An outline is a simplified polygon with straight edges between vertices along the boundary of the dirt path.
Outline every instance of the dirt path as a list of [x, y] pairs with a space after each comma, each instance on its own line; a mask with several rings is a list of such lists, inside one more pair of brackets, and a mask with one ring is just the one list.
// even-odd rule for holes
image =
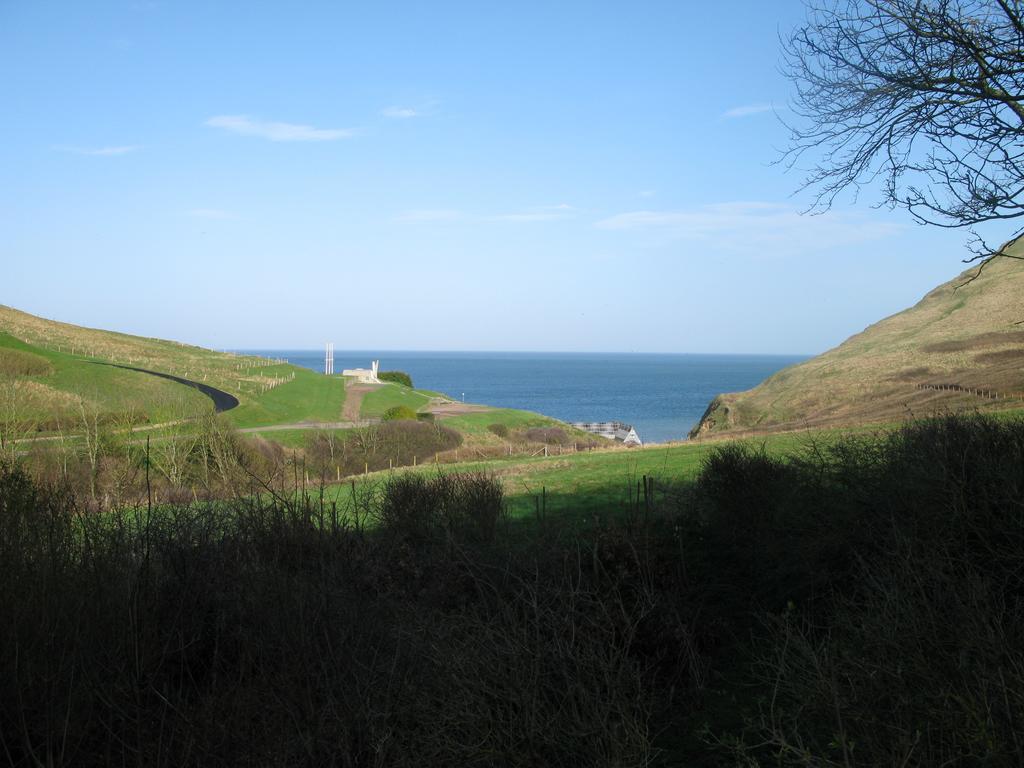
[[360, 421], [360, 415], [362, 399], [366, 394], [379, 388], [381, 385], [351, 383], [346, 387], [344, 407], [343, 406], [342, 417], [343, 421], [356, 422]]
[[464, 414], [486, 412], [494, 409], [489, 406], [462, 403], [451, 401], [437, 401], [429, 404], [424, 410], [437, 416], [443, 418], [449, 416], [454, 416]]

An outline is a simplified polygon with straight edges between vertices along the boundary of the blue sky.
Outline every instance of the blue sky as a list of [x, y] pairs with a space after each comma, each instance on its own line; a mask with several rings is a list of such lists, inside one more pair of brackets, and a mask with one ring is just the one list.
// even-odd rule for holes
[[844, 199], [824, 216], [802, 216], [810, 196], [796, 193], [801, 177], [772, 164], [786, 140], [781, 123], [792, 86], [778, 73], [779, 35], [803, 17], [798, 0], [716, 2], [398, 3], [59, 2], [0, 0], [0, 97], [7, 113], [0, 130], [0, 303], [59, 320], [223, 348], [316, 347], [331, 339], [338, 349], [421, 349], [816, 353], [913, 302], [963, 269], [965, 233], [920, 228], [905, 216]]

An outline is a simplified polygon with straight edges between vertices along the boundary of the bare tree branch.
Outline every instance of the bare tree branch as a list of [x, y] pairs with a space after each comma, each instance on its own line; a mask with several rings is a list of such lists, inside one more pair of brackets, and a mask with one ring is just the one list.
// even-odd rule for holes
[[[826, 210], [843, 191], [856, 194], [866, 185], [879, 184], [882, 206], [906, 209], [920, 223], [971, 230], [982, 223], [1024, 217], [1024, 2], [1020, 0], [809, 0], [806, 21], [783, 40], [785, 74], [795, 83], [789, 146], [780, 161], [792, 169], [809, 161], [802, 187], [816, 193], [811, 209]], [[974, 261], [1006, 255], [1003, 248], [990, 248], [977, 236]], [[1009, 243], [1024, 235], [1024, 228], [1017, 228]]]

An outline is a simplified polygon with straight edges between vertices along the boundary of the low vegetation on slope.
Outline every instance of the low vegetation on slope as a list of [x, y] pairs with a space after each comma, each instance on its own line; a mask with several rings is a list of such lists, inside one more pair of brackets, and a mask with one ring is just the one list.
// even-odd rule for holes
[[167, 764], [506, 765], [1018, 766], [1024, 762], [1019, 734], [1024, 724], [1024, 421], [949, 417], [878, 436], [842, 438], [786, 456], [735, 443], [707, 449], [695, 481], [659, 494], [645, 482], [628, 515], [510, 520], [504, 511], [502, 486], [487, 474], [394, 475], [381, 485], [352, 485], [344, 502], [267, 478], [267, 492], [214, 503], [140, 505], [121, 514], [84, 514], [77, 494], [6, 464], [0, 470], [0, 609], [9, 630], [0, 634], [0, 725], [7, 762], [27, 766], [44, 754], [51, 765]]
[[[32, 429], [51, 430], [58, 415], [67, 423], [67, 412], [76, 410], [80, 401], [89, 404], [106, 420], [119, 419], [129, 410], [134, 420], [153, 422], [192, 417], [210, 409], [210, 400], [192, 388], [130, 368], [172, 375], [219, 389], [240, 400], [240, 407], [231, 417], [241, 426], [277, 423], [286, 420], [338, 420], [344, 400], [344, 388], [339, 378], [332, 382], [305, 369], [258, 357], [218, 352], [180, 343], [70, 325], [40, 318], [0, 305], [0, 377], [20, 390], [20, 402], [32, 405], [25, 421], [33, 422]], [[38, 371], [42, 359], [48, 366], [46, 373]]]
[[[751, 391], [718, 396], [693, 432], [693, 436], [757, 429], [785, 429], [904, 420], [908, 415], [925, 415], [951, 410], [993, 409], [1024, 406], [1024, 333], [1018, 324], [1024, 317], [1024, 260], [1006, 258], [994, 260], [973, 280], [976, 267], [931, 291], [917, 305], [874, 324], [831, 351], [777, 373]], [[1024, 256], [1023, 244], [1011, 252]]]
[[73, 358], [105, 362], [168, 373], [184, 378], [203, 382], [236, 394], [253, 395], [287, 379], [293, 367], [260, 358], [219, 352], [177, 342], [136, 336], [110, 331], [86, 328], [37, 317], [0, 304], [0, 331], [38, 349], [61, 353]]
[[156, 423], [186, 416], [194, 416], [210, 408], [210, 401], [195, 390], [167, 380], [77, 357], [67, 353], [30, 345], [0, 331], [0, 443], [34, 435], [41, 431], [75, 431], [81, 427], [83, 420], [101, 420], [133, 424]]

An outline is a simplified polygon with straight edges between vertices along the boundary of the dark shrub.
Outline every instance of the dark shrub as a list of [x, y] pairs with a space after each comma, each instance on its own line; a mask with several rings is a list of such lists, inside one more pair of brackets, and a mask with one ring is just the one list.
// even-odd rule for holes
[[501, 482], [491, 475], [483, 473], [449, 473], [428, 477], [423, 475], [405, 474], [390, 478], [383, 487], [379, 516], [382, 527], [414, 541], [421, 542], [430, 538], [432, 534], [442, 530], [458, 538], [469, 537], [475, 541], [492, 542], [497, 524], [504, 511], [504, 494]]
[[401, 405], [394, 406], [386, 410], [381, 417], [382, 421], [413, 420], [417, 419], [417, 412], [407, 406]]
[[[747, 590], [770, 609], [754, 648], [755, 671], [763, 690], [771, 690], [773, 705], [760, 720], [773, 765], [1024, 765], [1024, 745], [1018, 737], [1024, 724], [1024, 472], [1024, 421], [953, 416], [912, 424], [878, 439], [844, 438], [785, 461], [732, 447], [715, 452], [698, 483], [704, 519], [702, 546], [718, 579], [731, 581], [732, 590]], [[771, 584], [771, 599], [765, 600], [764, 583]], [[782, 605], [786, 592], [794, 597], [788, 608]], [[750, 598], [739, 593], [737, 606]], [[759, 565], [740, 567], [742, 559]], [[740, 580], [729, 574], [750, 573]]]
[[488, 425], [487, 430], [500, 438], [507, 439], [509, 436], [510, 431], [507, 425], [499, 423], [495, 423]]
[[434, 414], [430, 412], [416, 412], [416, 418], [421, 421], [429, 422], [433, 422], [436, 420]]
[[129, 509], [122, 515], [76, 515], [72, 494], [37, 486], [23, 473], [0, 467], [0, 676], [0, 730], [4, 763], [17, 766], [183, 765], [356, 766], [490, 765], [520, 768], [539, 765], [649, 765], [650, 694], [643, 661], [633, 657], [638, 624], [650, 610], [614, 586], [595, 588], [572, 547], [538, 547], [550, 561], [475, 545], [468, 536], [451, 548], [445, 520], [450, 505], [471, 505], [487, 479], [397, 478], [377, 499], [385, 523], [428, 538], [423, 547], [388, 530], [355, 531], [329, 506], [267, 493], [214, 504]]
[[415, 474], [403, 474], [389, 480], [384, 486], [378, 516], [379, 523], [383, 529], [417, 543], [430, 539], [440, 529], [448, 488], [423, 475]]
[[411, 388], [414, 386], [410, 375], [402, 371], [396, 371], [382, 371], [378, 373], [378, 378], [382, 381], [396, 383]]
[[504, 511], [504, 491], [500, 480], [489, 473], [461, 473], [444, 475], [438, 480], [448, 485], [449, 490], [446, 496], [448, 505], [445, 511], [446, 522], [450, 529], [461, 532], [475, 539], [485, 542], [490, 542], [494, 539], [496, 527]]
[[462, 436], [456, 431], [437, 423], [412, 419], [401, 419], [382, 422], [378, 425], [336, 433], [320, 433], [308, 435], [306, 445], [306, 456], [311, 469], [328, 479], [341, 475], [348, 475], [427, 462], [437, 453], [457, 448], [462, 442]]

